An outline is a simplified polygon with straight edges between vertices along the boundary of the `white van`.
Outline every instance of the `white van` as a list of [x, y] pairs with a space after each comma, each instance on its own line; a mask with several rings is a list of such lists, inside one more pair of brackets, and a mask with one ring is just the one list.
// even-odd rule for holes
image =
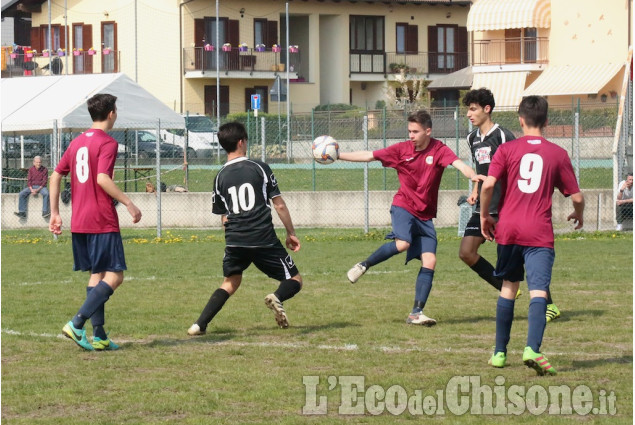
[[[186, 127], [188, 131], [188, 149], [187, 154], [188, 158], [209, 158], [217, 155], [223, 152], [218, 141], [217, 132], [211, 119], [205, 115], [183, 115], [186, 121]], [[184, 130], [180, 129], [167, 129], [161, 131], [161, 137], [164, 142], [174, 144], [184, 148], [185, 143]]]

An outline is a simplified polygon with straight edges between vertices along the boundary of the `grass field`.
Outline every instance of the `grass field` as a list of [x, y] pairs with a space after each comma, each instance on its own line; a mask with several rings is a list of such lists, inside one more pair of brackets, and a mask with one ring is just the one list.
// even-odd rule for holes
[[[314, 172], [310, 169], [273, 169], [283, 192], [296, 191], [343, 191], [347, 190], [359, 191], [364, 190], [364, 171], [361, 167], [356, 169], [346, 168], [336, 168], [336, 166], [323, 166], [317, 165]], [[603, 168], [586, 168], [580, 170], [580, 188], [585, 189], [612, 188], [612, 170]], [[399, 184], [395, 170], [391, 169], [371, 168], [369, 172], [368, 186], [370, 190], [397, 190]], [[210, 192], [213, 184], [213, 179], [219, 170], [191, 169], [189, 173], [189, 190], [195, 192]], [[440, 188], [442, 190], [468, 190], [468, 180], [454, 168], [449, 168], [444, 171]], [[184, 184], [184, 172], [180, 168], [162, 175], [161, 180], [167, 185]], [[124, 172], [118, 169], [115, 179], [123, 191]], [[128, 182], [127, 191], [134, 191], [134, 182]], [[144, 181], [138, 184], [138, 190], [145, 191]], [[151, 182], [156, 183], [154, 176]]]
[[[559, 373], [556, 377], [540, 377], [522, 364], [521, 357], [526, 338], [528, 297], [526, 292], [518, 301], [506, 369], [494, 369], [486, 365], [494, 343], [496, 292], [459, 261], [456, 229], [440, 229], [436, 280], [425, 312], [439, 321], [432, 329], [404, 324], [411, 307], [418, 264], [403, 265], [403, 255], [372, 268], [355, 286], [346, 281], [345, 271], [380, 245], [383, 229], [365, 235], [357, 230], [298, 229], [303, 249], [293, 256], [305, 280], [304, 290], [285, 304], [292, 327], [281, 331], [263, 302], [264, 295], [274, 291], [277, 284], [253, 268], [246, 270], [241, 288], [210, 325], [207, 336], [191, 338], [185, 334], [221, 280], [222, 236], [219, 232], [176, 230], [155, 241], [153, 231], [123, 231], [128, 267], [126, 281], [106, 305], [106, 328], [122, 347], [118, 352], [85, 352], [61, 335], [61, 329], [83, 302], [88, 274], [73, 272], [69, 232], [55, 242], [45, 231], [2, 232], [2, 424], [121, 424], [368, 423], [389, 424], [424, 420], [425, 413], [444, 423], [488, 424], [509, 421], [521, 423], [633, 423], [633, 234], [595, 233], [558, 236], [552, 291], [563, 317], [547, 326], [542, 349]], [[449, 386], [460, 376], [470, 376], [505, 396], [514, 385], [526, 388], [528, 404], [544, 386], [566, 386], [574, 392], [589, 387], [591, 406], [597, 407], [613, 393], [616, 410], [613, 415], [558, 415], [521, 409], [518, 415], [480, 415], [472, 392]], [[443, 395], [447, 403], [460, 392], [474, 411], [462, 414], [447, 405], [444, 410], [395, 409], [396, 399], [382, 400], [382, 390], [394, 395], [393, 385], [403, 389], [408, 397]], [[351, 398], [351, 380], [364, 380], [359, 399]], [[495, 257], [495, 245], [486, 243], [481, 252], [492, 261]], [[303, 415], [303, 409], [317, 407], [326, 409], [326, 415]], [[361, 405], [363, 415], [340, 414], [339, 409], [352, 414]]]

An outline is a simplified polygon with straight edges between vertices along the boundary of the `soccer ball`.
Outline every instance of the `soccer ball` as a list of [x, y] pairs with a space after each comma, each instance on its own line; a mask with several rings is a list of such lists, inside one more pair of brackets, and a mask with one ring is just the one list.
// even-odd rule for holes
[[330, 136], [326, 135], [317, 137], [312, 144], [312, 148], [313, 156], [315, 161], [321, 164], [330, 164], [337, 160], [339, 156], [339, 146], [336, 140]]

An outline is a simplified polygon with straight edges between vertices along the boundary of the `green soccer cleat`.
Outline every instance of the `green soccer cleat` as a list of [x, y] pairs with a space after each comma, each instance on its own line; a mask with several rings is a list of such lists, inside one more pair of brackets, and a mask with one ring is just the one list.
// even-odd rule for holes
[[76, 329], [73, 325], [72, 321], [70, 321], [62, 328], [63, 335], [74, 341], [78, 345], [82, 348], [88, 351], [93, 351], [94, 349], [87, 339], [86, 335], [86, 331], [83, 329]]
[[545, 356], [541, 353], [537, 353], [533, 351], [531, 347], [527, 346], [524, 350], [523, 357], [523, 361], [525, 365], [536, 370], [537, 374], [541, 376], [547, 375], [556, 375], [557, 373], [555, 369], [551, 365]]
[[104, 340], [98, 337], [94, 337], [93, 340], [92, 345], [95, 350], [100, 351], [111, 351], [118, 350], [119, 346], [112, 341], [112, 340], [108, 338]]
[[546, 321], [547, 323], [553, 320], [557, 319], [561, 317], [561, 314], [559, 310], [555, 304], [549, 304], [547, 305], [546, 316]]
[[502, 352], [495, 352], [497, 353], [493, 354], [488, 362], [488, 364], [492, 365], [492, 366], [497, 368], [501, 368], [505, 367], [506, 363], [506, 354]]
[[522, 295], [522, 291], [519, 289], [518, 288], [516, 295], [515, 294], [515, 299], [517, 299]]

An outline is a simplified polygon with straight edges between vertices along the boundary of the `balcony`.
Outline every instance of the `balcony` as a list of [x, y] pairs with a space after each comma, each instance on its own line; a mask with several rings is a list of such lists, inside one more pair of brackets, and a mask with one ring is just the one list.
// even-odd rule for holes
[[46, 52], [20, 53], [3, 52], [2, 69], [2, 78], [13, 77], [82, 74], [113, 73], [119, 72], [118, 67], [120, 59], [120, 51], [105, 49], [101, 51], [72, 51], [69, 55], [63, 52], [48, 54]]
[[548, 52], [549, 38], [533, 37], [531, 38], [513, 38], [501, 39], [479, 40], [473, 42], [473, 66], [508, 65], [539, 65], [548, 64]]
[[[259, 78], [266, 77], [261, 73], [276, 73], [286, 72], [287, 61], [289, 66], [289, 72], [295, 73], [300, 68], [300, 51], [290, 52], [279, 51], [275, 52], [270, 49], [258, 50], [251, 48], [241, 49], [234, 47], [227, 51], [219, 50], [219, 70], [226, 75], [232, 75], [239, 78], [250, 77], [257, 73]], [[194, 73], [198, 72], [202, 75], [210, 76], [212, 72], [216, 73], [217, 65], [217, 51], [206, 50], [202, 47], [183, 48], [183, 68], [186, 73]], [[273, 74], [268, 75], [273, 78]]]
[[375, 52], [350, 52], [350, 74], [357, 74], [363, 73], [368, 74], [380, 74], [384, 75], [392, 73], [398, 73], [401, 69], [405, 69], [412, 74], [446, 74], [457, 71], [464, 68], [469, 65], [468, 56], [467, 52], [451, 53], [421, 52], [414, 54], [391, 52], [373, 53]]

